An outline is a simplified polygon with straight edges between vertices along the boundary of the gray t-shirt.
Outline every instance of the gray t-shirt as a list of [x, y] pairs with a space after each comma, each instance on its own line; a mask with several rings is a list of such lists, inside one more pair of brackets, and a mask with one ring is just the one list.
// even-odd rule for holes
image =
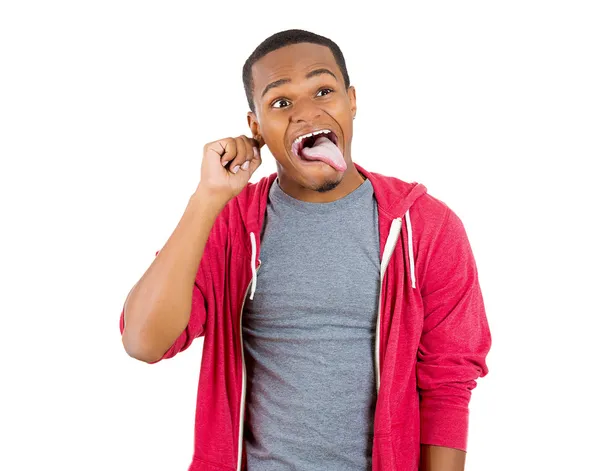
[[266, 217], [261, 236], [261, 261], [254, 300], [246, 299], [242, 320], [245, 359], [247, 372], [245, 443], [249, 471], [294, 470], [361, 471], [370, 470], [376, 396], [375, 375], [375, 336], [380, 278], [379, 238], [377, 206], [370, 180], [365, 180], [356, 190], [339, 200], [329, 203], [309, 203], [298, 200], [284, 193], [276, 179], [270, 189]]

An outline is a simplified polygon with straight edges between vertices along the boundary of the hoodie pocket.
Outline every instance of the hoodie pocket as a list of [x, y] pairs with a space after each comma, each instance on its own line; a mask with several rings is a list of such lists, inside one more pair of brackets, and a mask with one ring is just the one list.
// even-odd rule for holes
[[373, 460], [372, 467], [373, 471], [393, 471], [397, 470], [395, 457], [391, 437], [391, 433], [386, 433], [388, 434], [375, 435], [373, 439]]

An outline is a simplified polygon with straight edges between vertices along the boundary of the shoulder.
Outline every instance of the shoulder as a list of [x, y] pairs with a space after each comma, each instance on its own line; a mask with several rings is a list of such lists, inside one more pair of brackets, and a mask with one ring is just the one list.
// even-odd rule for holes
[[223, 209], [215, 222], [215, 228], [214, 232], [219, 234], [222, 241], [234, 238], [244, 238], [251, 231], [257, 232], [262, 213], [266, 207], [266, 199], [270, 184], [274, 177], [271, 175], [262, 178], [256, 182], [248, 183], [239, 194], [230, 200]]
[[440, 198], [431, 194], [425, 184], [420, 182], [409, 182], [393, 176], [371, 173], [383, 197], [384, 205], [394, 217], [406, 217], [407, 210], [410, 218], [413, 231], [420, 233], [435, 234], [444, 223], [452, 211], [446, 202]]
[[444, 225], [452, 210], [445, 201], [428, 193], [425, 193], [418, 198], [410, 208], [410, 217], [414, 227], [418, 228], [422, 226], [434, 231]]
[[418, 198], [410, 209], [410, 216], [413, 234], [413, 238], [417, 240], [417, 244], [420, 250], [423, 250], [430, 255], [437, 248], [444, 247], [468, 245], [468, 239], [464, 225], [457, 212], [442, 199], [427, 193]]

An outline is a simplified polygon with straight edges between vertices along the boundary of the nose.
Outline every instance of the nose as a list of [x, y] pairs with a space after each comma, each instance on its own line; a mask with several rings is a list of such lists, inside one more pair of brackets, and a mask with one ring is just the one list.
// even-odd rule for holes
[[322, 115], [322, 111], [314, 102], [310, 97], [302, 97], [296, 101], [294, 107], [293, 112], [290, 116], [290, 121], [294, 123], [305, 122], [309, 123], [318, 121]]

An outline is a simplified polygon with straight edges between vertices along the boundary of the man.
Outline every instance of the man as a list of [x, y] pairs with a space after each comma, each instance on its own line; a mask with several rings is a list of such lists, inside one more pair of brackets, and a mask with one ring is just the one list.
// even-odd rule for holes
[[[351, 160], [352, 123], [357, 110], [355, 90], [350, 81], [342, 53], [334, 41], [303, 30], [287, 30], [267, 38], [249, 57], [242, 71], [249, 106], [248, 123], [253, 137], [225, 138], [205, 145], [200, 182], [173, 234], [126, 299], [120, 325], [124, 347], [130, 356], [149, 363], [172, 357], [203, 335], [204, 341], [196, 413], [195, 450], [190, 470], [388, 470], [456, 471], [464, 469], [470, 395], [478, 377], [488, 374], [485, 358], [492, 344], [473, 255], [462, 222], [445, 203], [427, 194], [425, 186], [370, 172]], [[251, 185], [248, 180], [261, 163], [260, 148], [266, 144], [277, 161], [277, 172]]]

